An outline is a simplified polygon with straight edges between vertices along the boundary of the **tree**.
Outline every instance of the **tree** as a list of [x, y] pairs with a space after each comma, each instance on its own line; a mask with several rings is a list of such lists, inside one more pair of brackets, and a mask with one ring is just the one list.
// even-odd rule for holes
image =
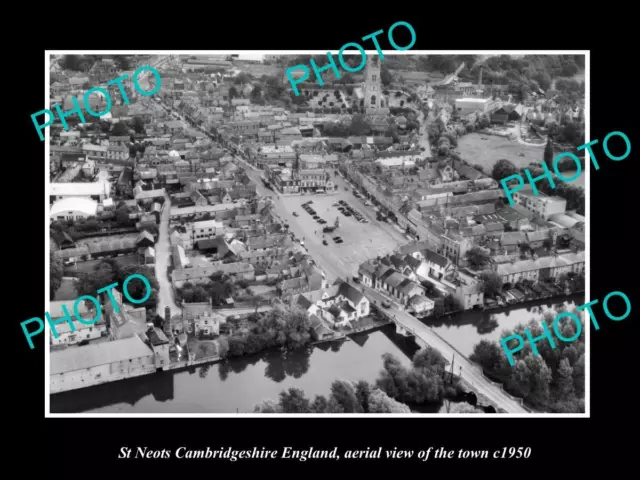
[[134, 117], [133, 122], [133, 126], [135, 133], [140, 134], [145, 134], [145, 125], [143, 119], [140, 117]]
[[371, 131], [371, 127], [367, 120], [365, 116], [361, 114], [356, 114], [358, 115], [353, 115], [351, 123], [349, 130], [352, 135], [360, 136], [364, 135], [368, 135]]
[[489, 270], [488, 270], [481, 273], [480, 278], [482, 285], [481, 287], [484, 294], [491, 297], [495, 297], [496, 295], [501, 293], [503, 284], [501, 277], [494, 272]]
[[439, 351], [428, 345], [427, 347], [420, 350], [415, 354], [412, 360], [413, 366], [417, 369], [425, 370], [430, 372], [439, 377], [443, 377], [448, 362]]
[[513, 163], [508, 160], [504, 159], [500, 159], [494, 166], [492, 170], [492, 177], [498, 182], [504, 178], [513, 175], [517, 173], [517, 169]]
[[116, 212], [116, 220], [119, 226], [128, 226], [132, 224], [132, 220], [129, 218], [130, 212], [130, 208], [125, 204], [123, 204], [117, 208], [115, 214]]
[[253, 90], [252, 90], [250, 95], [252, 99], [256, 99], [261, 97], [262, 92], [262, 88], [258, 85], [255, 85]]
[[129, 135], [130, 131], [126, 124], [122, 122], [117, 122], [113, 127], [113, 129], [111, 133], [113, 136], [125, 136]]
[[464, 402], [459, 403], [455, 403], [449, 406], [445, 405], [442, 406], [438, 413], [462, 414], [463, 413], [486, 413], [482, 410], [468, 403]]
[[81, 57], [77, 55], [64, 55], [62, 59], [61, 64], [62, 68], [70, 70], [80, 70], [81, 61]]
[[64, 274], [64, 270], [62, 260], [59, 258], [55, 257], [54, 252], [50, 250], [50, 300], [53, 300], [57, 291], [60, 287], [62, 283], [62, 278]]
[[290, 388], [286, 391], [282, 391], [279, 395], [279, 405], [283, 413], [311, 413], [310, 408], [310, 403], [303, 390], [295, 388]]
[[310, 406], [311, 413], [326, 413], [328, 406], [328, 401], [326, 397], [322, 395], [316, 395], [316, 396]]
[[379, 389], [374, 389], [369, 395], [367, 399], [367, 403], [369, 407], [368, 413], [411, 413], [410, 408], [406, 405], [395, 400], [387, 395], [386, 393]]
[[478, 364], [484, 369], [490, 372], [494, 372], [500, 369], [505, 358], [505, 354], [498, 344], [495, 342], [484, 339], [474, 346], [473, 352], [469, 359]]
[[227, 339], [223, 336], [222, 336], [217, 339], [218, 345], [218, 355], [221, 359], [222, 358], [226, 357], [229, 351], [229, 343]]
[[234, 83], [235, 85], [246, 84], [251, 82], [251, 77], [247, 74], [243, 72], [240, 72], [234, 79]]
[[363, 413], [363, 407], [356, 395], [356, 391], [351, 382], [349, 382], [342, 380], [335, 380], [331, 386], [331, 395], [342, 408], [345, 413]]
[[481, 248], [476, 246], [470, 249], [465, 253], [465, 257], [466, 261], [470, 263], [473, 267], [477, 268], [481, 268], [488, 264], [490, 258], [486, 252]]
[[490, 118], [488, 114], [484, 113], [479, 117], [477, 122], [479, 128], [486, 128], [490, 126]]
[[230, 100], [238, 97], [238, 92], [234, 85], [229, 88], [228, 95]]
[[559, 400], [569, 400], [575, 395], [573, 375], [573, 370], [568, 359], [562, 357], [558, 370], [557, 390]]
[[383, 86], [387, 86], [391, 84], [393, 81], [393, 77], [386, 66], [383, 63], [381, 66], [380, 78]]
[[364, 413], [369, 413], [369, 397], [371, 393], [371, 385], [367, 382], [362, 380], [357, 382], [355, 386], [355, 390], [356, 396], [359, 402], [362, 406]]
[[524, 255], [527, 253], [532, 251], [532, 249], [529, 243], [525, 241], [519, 244], [519, 248], [522, 255]]
[[544, 162], [550, 170], [553, 168], [553, 147], [552, 142], [550, 137], [548, 137], [547, 142], [544, 149], [543, 158]]
[[123, 55], [118, 55], [113, 57], [114, 62], [119, 70], [129, 70], [130, 66], [129, 61], [127, 57]]
[[255, 413], [282, 413], [279, 404], [271, 400], [263, 400], [263, 401], [255, 405], [253, 411]]

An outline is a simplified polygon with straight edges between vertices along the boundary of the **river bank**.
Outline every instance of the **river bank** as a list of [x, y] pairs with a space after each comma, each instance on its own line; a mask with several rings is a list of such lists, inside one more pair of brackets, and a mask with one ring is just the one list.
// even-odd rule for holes
[[[172, 370], [50, 396], [51, 413], [126, 413], [133, 414], [156, 413], [250, 413], [256, 403], [268, 398], [277, 398], [280, 391], [293, 387], [302, 389], [309, 395], [326, 395], [330, 390], [331, 382], [337, 379], [375, 381], [383, 365], [382, 354], [391, 353], [407, 367], [418, 348], [413, 339], [396, 333], [395, 325], [385, 325], [371, 330], [349, 335], [349, 341], [326, 342], [293, 351], [282, 352], [275, 350]], [[497, 340], [501, 331], [540, 316], [557, 305], [570, 309], [585, 302], [583, 297], [573, 296], [560, 301], [538, 300], [527, 305], [509, 306], [499, 310], [466, 312], [425, 322], [443, 338], [466, 355], [471, 355], [474, 346], [482, 339]], [[414, 409], [420, 413], [437, 413], [442, 405], [432, 405]], [[478, 403], [484, 405], [480, 397]]]

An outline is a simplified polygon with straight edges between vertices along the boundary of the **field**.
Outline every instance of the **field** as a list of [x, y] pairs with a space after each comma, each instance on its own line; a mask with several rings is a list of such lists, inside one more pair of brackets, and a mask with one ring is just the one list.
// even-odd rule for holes
[[[527, 167], [531, 162], [540, 163], [542, 160], [543, 148], [524, 145], [506, 138], [493, 135], [485, 135], [477, 133], [473, 133], [464, 136], [458, 140], [458, 146], [456, 150], [460, 151], [462, 159], [467, 161], [471, 164], [479, 164], [483, 166], [485, 172], [490, 173], [493, 166], [499, 159], [506, 159], [510, 161], [518, 168]], [[525, 156], [518, 156], [521, 152]], [[486, 141], [481, 139], [486, 137]]]
[[414, 82], [427, 82], [431, 83], [439, 81], [443, 79], [446, 76], [440, 72], [435, 71], [431, 72], [418, 71], [398, 70], [392, 69], [391, 72], [395, 75], [402, 77], [405, 81]]

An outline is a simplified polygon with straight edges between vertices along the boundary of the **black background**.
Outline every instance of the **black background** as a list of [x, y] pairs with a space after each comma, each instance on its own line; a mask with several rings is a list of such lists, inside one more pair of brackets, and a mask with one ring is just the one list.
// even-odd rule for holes
[[[620, 467], [629, 460], [636, 432], [625, 429], [636, 415], [634, 365], [629, 354], [637, 339], [630, 333], [635, 311], [623, 322], [608, 321], [597, 306], [601, 330], [591, 330], [591, 419], [474, 417], [462, 419], [440, 418], [271, 418], [149, 418], [44, 419], [44, 354], [41, 336], [35, 349], [30, 351], [19, 322], [44, 314], [45, 241], [49, 241], [43, 218], [45, 204], [45, 152], [29, 115], [44, 108], [44, 50], [73, 49], [161, 50], [234, 49], [333, 50], [382, 28], [381, 48], [390, 50], [385, 33], [396, 20], [412, 23], [418, 38], [412, 50], [467, 50], [578, 49], [591, 51], [591, 139], [602, 140], [609, 131], [624, 131], [635, 145], [633, 124], [638, 114], [633, 52], [624, 37], [635, 28], [626, 26], [621, 10], [615, 20], [602, 11], [580, 22], [573, 11], [562, 12], [557, 6], [528, 4], [526, 13], [480, 4], [467, 7], [452, 2], [439, 12], [424, 2], [422, 12], [403, 11], [365, 20], [362, 15], [320, 4], [237, 5], [216, 3], [201, 11], [196, 4], [146, 5], [144, 13], [105, 10], [92, 14], [85, 9], [73, 19], [64, 7], [48, 17], [43, 41], [31, 36], [31, 45], [5, 45], [11, 52], [7, 60], [5, 97], [12, 105], [5, 107], [4, 211], [4, 271], [7, 313], [4, 344], [13, 347], [5, 356], [4, 398], [16, 406], [5, 410], [4, 437], [9, 441], [10, 460], [21, 458], [22, 472], [44, 470], [49, 477], [82, 477], [116, 473], [128, 478], [146, 473], [211, 476], [249, 469], [259, 475], [284, 475], [300, 468], [319, 472], [326, 468], [339, 477], [373, 473], [375, 479], [400, 474], [417, 475], [408, 468], [418, 467], [425, 472], [441, 471], [455, 479], [470, 475], [505, 473], [518, 477], [534, 471], [536, 476], [576, 474], [598, 463], [604, 468]], [[612, 162], [595, 146], [601, 170], [591, 168], [590, 253], [591, 299], [603, 299], [607, 293], [620, 289], [634, 299], [630, 273], [637, 262], [636, 237], [631, 231], [638, 218], [630, 194], [636, 188], [635, 147], [625, 161]], [[236, 449], [267, 447], [364, 449], [368, 446], [417, 450], [442, 446], [448, 449], [498, 449], [504, 446], [532, 447], [530, 460], [412, 460], [270, 461], [156, 460], [116, 460], [121, 446], [177, 449], [181, 444], [191, 448], [230, 446]], [[280, 13], [276, 20], [268, 20], [261, 10]], [[399, 27], [397, 43], [406, 46]]]

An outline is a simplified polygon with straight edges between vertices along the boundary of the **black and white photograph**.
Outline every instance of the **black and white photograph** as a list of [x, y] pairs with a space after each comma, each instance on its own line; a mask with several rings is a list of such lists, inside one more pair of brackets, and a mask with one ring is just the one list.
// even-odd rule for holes
[[[589, 51], [551, 51], [367, 51], [364, 57], [356, 50], [327, 51], [46, 51], [48, 108], [33, 116], [33, 142], [43, 141], [47, 157], [45, 226], [48, 233], [46, 318], [23, 327], [28, 342], [45, 349], [47, 417], [297, 416], [500, 417], [585, 417], [589, 415], [589, 316], [583, 307], [589, 300], [589, 160], [583, 147], [589, 138]], [[611, 152], [622, 152], [624, 141], [611, 139]]]

